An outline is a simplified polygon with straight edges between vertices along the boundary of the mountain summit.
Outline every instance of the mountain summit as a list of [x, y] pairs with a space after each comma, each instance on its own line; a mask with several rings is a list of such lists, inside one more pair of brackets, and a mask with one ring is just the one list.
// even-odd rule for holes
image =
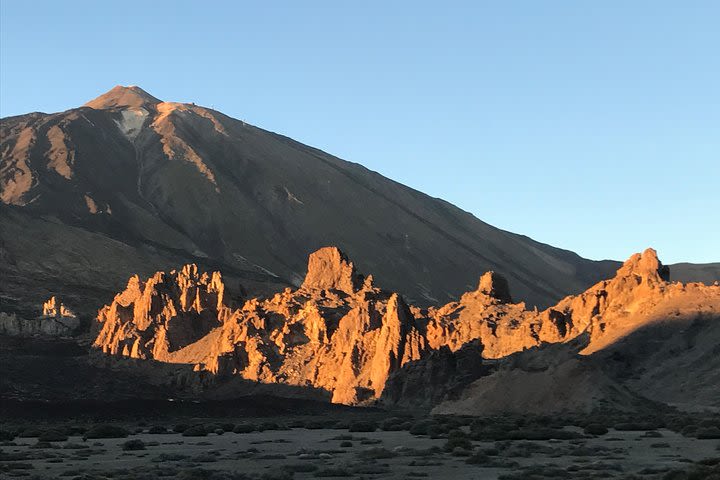
[[116, 108], [151, 108], [162, 102], [148, 93], [138, 86], [124, 86], [118, 85], [109, 91], [86, 103], [85, 106], [100, 110]]

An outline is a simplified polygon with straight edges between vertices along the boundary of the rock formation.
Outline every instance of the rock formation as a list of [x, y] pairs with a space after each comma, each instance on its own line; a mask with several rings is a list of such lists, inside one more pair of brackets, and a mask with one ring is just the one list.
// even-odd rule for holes
[[26, 319], [22, 314], [12, 313], [0, 312], [0, 334], [6, 335], [23, 337], [34, 336], [50, 336], [54, 337], [71, 335], [80, 325], [80, 319], [55, 296], [53, 296], [41, 305], [41, 314]]
[[52, 296], [49, 300], [44, 303], [42, 307], [42, 316], [47, 317], [53, 317], [57, 318], [66, 317], [76, 317], [76, 315], [71, 311], [62, 303], [58, 300], [56, 296]]
[[195, 265], [187, 265], [179, 272], [159, 273], [142, 283], [138, 277], [131, 278], [126, 289], [110, 305], [103, 308], [98, 318], [102, 328], [94, 344], [106, 353], [178, 363], [191, 363], [220, 375], [239, 375], [246, 379], [262, 382], [317, 387], [331, 392], [333, 401], [340, 403], [362, 403], [379, 397], [390, 373], [409, 361], [420, 358], [426, 347], [423, 337], [415, 326], [412, 313], [399, 295], [381, 291], [356, 273], [353, 266], [338, 249], [329, 247], [319, 250], [310, 256], [307, 275], [300, 290], [287, 289], [266, 300], [250, 299], [240, 309], [232, 310], [222, 304], [223, 285], [219, 273], [198, 275]]
[[[571, 351], [585, 355], [604, 350], [639, 329], [676, 317], [720, 314], [720, 287], [667, 282], [668, 272], [652, 249], [630, 257], [610, 280], [601, 281], [580, 295], [567, 297], [546, 311], [527, 310], [524, 303], [513, 303], [506, 280], [491, 271], [481, 276], [477, 289], [444, 306], [425, 310], [408, 306], [400, 295], [376, 288], [371, 277], [364, 278], [341, 251], [329, 246], [310, 255], [307, 274], [300, 289], [287, 289], [267, 299], [252, 298], [236, 309], [223, 304], [225, 287], [219, 273], [199, 273], [195, 265], [186, 265], [180, 272], [157, 273], [144, 282], [132, 276], [126, 289], [99, 312], [100, 332], [94, 344], [106, 353], [192, 365], [221, 377], [236, 375], [252, 381], [319, 388], [331, 393], [333, 402], [361, 405], [381, 398], [390, 403], [430, 405], [445, 399], [444, 412], [452, 409], [447, 402], [468, 401], [459, 390], [473, 380], [480, 385], [503, 374], [483, 378], [491, 359], [516, 358], [506, 370], [513, 373], [520, 389], [525, 377], [517, 374], [519, 365], [534, 373], [538, 360], [521, 361], [523, 351], [542, 351], [547, 344], [568, 344]], [[538, 370], [569, 376], [580, 375], [588, 366], [573, 356], [572, 363], [549, 363]], [[612, 382], [601, 371], [591, 375], [605, 392], [615, 391]], [[501, 395], [502, 388], [473, 387], [487, 403], [492, 395]], [[595, 396], [564, 395], [576, 399], [575, 405], [587, 405]], [[534, 374], [532, 383], [547, 379]], [[550, 379], [546, 394], [553, 394]]]

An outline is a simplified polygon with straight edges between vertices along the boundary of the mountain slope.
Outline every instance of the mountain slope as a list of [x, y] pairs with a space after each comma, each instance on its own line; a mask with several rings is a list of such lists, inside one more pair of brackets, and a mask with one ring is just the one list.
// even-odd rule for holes
[[[81, 107], [54, 114], [33, 113], [3, 119], [0, 125], [2, 159], [0, 169], [0, 255], [8, 260], [0, 268], [4, 278], [0, 298], [15, 304], [33, 303], [48, 297], [48, 291], [61, 294], [71, 307], [89, 312], [103, 303], [104, 296], [92, 294], [92, 289], [117, 290], [129, 275], [169, 268], [190, 261], [209, 268], [218, 268], [258, 293], [301, 282], [306, 255], [325, 244], [337, 245], [383, 280], [383, 287], [401, 293], [417, 304], [443, 303], [469, 288], [482, 271], [493, 270], [505, 274], [516, 297], [532, 305], [547, 306], [566, 295], [580, 291], [615, 271], [616, 262], [592, 262], [576, 255], [491, 226], [448, 203], [403, 186], [361, 166], [194, 104], [165, 103], [137, 87], [117, 87]], [[29, 245], [27, 224], [40, 236], [61, 244], [57, 252], [46, 249], [40, 258]], [[85, 273], [78, 270], [77, 262], [92, 263]], [[82, 257], [85, 251], [95, 252], [90, 262]]]

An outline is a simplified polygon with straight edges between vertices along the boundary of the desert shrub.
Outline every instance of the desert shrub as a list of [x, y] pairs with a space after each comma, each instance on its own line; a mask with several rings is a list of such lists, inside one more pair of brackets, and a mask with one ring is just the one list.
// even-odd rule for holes
[[369, 460], [374, 459], [384, 459], [396, 457], [397, 455], [396, 453], [386, 449], [382, 447], [374, 447], [358, 452], [358, 456], [363, 459]]
[[447, 425], [437, 424], [439, 423], [434, 423], [429, 425], [427, 429], [427, 434], [430, 438], [434, 439], [441, 438], [447, 433], [449, 429]]
[[692, 424], [688, 424], [690, 425], [685, 425], [680, 431], [680, 433], [684, 436], [688, 437], [695, 436], [696, 434], [699, 429], [698, 425]]
[[63, 433], [68, 436], [77, 436], [85, 434], [88, 429], [82, 426], [72, 425], [66, 425], [53, 429], [59, 431]]
[[38, 438], [38, 442], [58, 442], [65, 441], [69, 438], [65, 433], [55, 430], [47, 430], [41, 434]]
[[697, 429], [696, 435], [698, 439], [720, 439], [720, 428], [714, 426], [710, 427]]
[[132, 439], [124, 442], [121, 446], [123, 451], [129, 451], [144, 450], [146, 446], [142, 440], [138, 439]]
[[710, 427], [716, 427], [720, 428], [720, 418], [706, 418], [702, 420], [697, 424], [701, 427], [707, 428]]
[[343, 441], [340, 443], [340, 447], [343, 448], [349, 448], [353, 446], [353, 445], [351, 441]]
[[191, 437], [196, 437], [207, 436], [208, 433], [204, 425], [199, 424], [190, 427], [186, 429], [182, 432], [182, 436]]
[[217, 428], [219, 429], [215, 429], [214, 432], [217, 435], [223, 435], [225, 432], [225, 430], [221, 428]]
[[0, 429], [0, 441], [6, 442], [7, 441], [12, 441], [16, 436], [16, 432], [8, 430]]
[[185, 424], [176, 424], [173, 428], [173, 432], [178, 433], [182, 433], [190, 427], [189, 425]]
[[466, 433], [461, 430], [457, 429], [449, 432], [448, 435], [448, 439], [443, 448], [447, 452], [453, 452], [457, 449], [468, 450], [472, 450], [472, 444]]
[[363, 445], [372, 445], [381, 444], [382, 442], [383, 441], [379, 439], [363, 438], [362, 438], [360, 442]]
[[283, 466], [283, 468], [291, 472], [302, 473], [307, 473], [316, 471], [319, 467], [312, 463], [301, 463], [297, 464], [291, 464]]
[[548, 428], [538, 428], [536, 429], [525, 429], [509, 431], [506, 438], [512, 440], [535, 440], [537, 441], [554, 439], [565, 440], [576, 439], [582, 436], [577, 432]]
[[[387, 466], [374, 463], [367, 462], [363, 462], [363, 463], [352, 465], [352, 473], [362, 475], [377, 475], [389, 473]], [[359, 477], [362, 478], [367, 478], [365, 477]]]
[[327, 421], [328, 425], [326, 428], [340, 429], [349, 429], [351, 424], [351, 422], [343, 420], [338, 420], [340, 421], [328, 422]]
[[17, 436], [20, 438], [35, 438], [39, 437], [43, 433], [40, 429], [36, 428], [29, 428], [22, 430]]
[[329, 468], [324, 468], [316, 471], [314, 475], [316, 478], [333, 477], [349, 477], [353, 475], [350, 472], [344, 468], [340, 467], [327, 467]]
[[556, 466], [548, 465], [530, 465], [512, 473], [501, 475], [497, 478], [501, 480], [516, 480], [539, 479], [550, 479], [569, 478], [573, 476], [570, 472]]
[[49, 449], [53, 448], [53, 445], [49, 442], [43, 442], [39, 441], [34, 444], [30, 446], [30, 448], [35, 449]]
[[404, 421], [402, 418], [395, 417], [384, 420], [380, 425], [380, 429], [384, 431], [399, 431], [403, 430]]
[[157, 463], [169, 461], [180, 461], [189, 459], [190, 457], [187, 455], [176, 453], [162, 453], [150, 461]]
[[376, 422], [370, 421], [356, 421], [349, 425], [348, 431], [353, 432], [373, 432], [377, 430], [378, 426]]
[[259, 424], [257, 430], [263, 432], [261, 431], [272, 430], [281, 430], [285, 429], [281, 427], [278, 423], [274, 422], [267, 421]]
[[129, 432], [124, 428], [116, 425], [102, 424], [92, 426], [86, 433], [85, 437], [89, 439], [110, 438], [124, 438], [128, 436]]
[[586, 425], [584, 429], [584, 433], [591, 435], [599, 436], [607, 434], [609, 430], [604, 425], [596, 423], [593, 423]]
[[427, 420], [423, 420], [415, 423], [409, 428], [409, 433], [413, 435], [428, 435], [428, 429], [433, 422]]
[[148, 432], [150, 434], [164, 434], [168, 433], [167, 429], [163, 426], [156, 426], [149, 427]]
[[720, 464], [716, 463], [718, 459], [711, 459], [715, 462], [701, 461], [685, 470], [674, 470], [666, 474], [663, 478], [663, 480], [714, 480], [720, 478]]
[[639, 431], [652, 430], [658, 428], [655, 423], [641, 422], [624, 422], [615, 424], [613, 428], [619, 431]]
[[233, 432], [234, 428], [235, 428], [235, 424], [231, 423], [224, 423], [219, 426], [226, 432]]
[[482, 465], [486, 464], [490, 462], [490, 458], [486, 454], [479, 451], [476, 451], [466, 459], [466, 463], [476, 465]]
[[236, 425], [233, 430], [234, 433], [250, 433], [257, 430], [256, 427], [252, 424], [246, 423], [242, 423], [237, 425]]
[[217, 456], [213, 455], [212, 453], [204, 452], [191, 457], [190, 461], [192, 462], [203, 463], [209, 463], [216, 462], [217, 460]]

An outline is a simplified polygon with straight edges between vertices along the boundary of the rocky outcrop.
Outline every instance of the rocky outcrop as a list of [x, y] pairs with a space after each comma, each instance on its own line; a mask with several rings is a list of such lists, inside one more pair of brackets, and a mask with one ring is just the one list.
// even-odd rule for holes
[[[669, 282], [669, 271], [659, 260], [655, 251], [650, 249], [629, 258], [621, 267], [614, 278], [598, 283], [580, 295], [568, 297], [543, 312], [527, 312], [503, 322], [508, 327], [513, 321], [526, 325], [528, 329], [503, 330], [509, 338], [495, 338], [482, 329], [478, 330], [482, 342], [487, 345], [505, 345], [505, 350], [517, 347], [516, 353], [502, 359], [499, 368], [493, 374], [476, 380], [456, 399], [447, 399], [433, 410], [440, 414], [485, 414], [505, 411], [547, 413], [566, 411], [590, 411], [601, 403], [607, 408], [632, 409], [648, 403], [647, 398], [689, 408], [717, 408], [720, 389], [717, 379], [717, 343], [720, 339], [720, 287], [693, 283], [685, 284]], [[483, 325], [491, 314], [485, 305], [475, 310], [477, 324]], [[696, 376], [691, 382], [686, 380], [688, 370]], [[466, 317], [472, 318], [472, 312], [465, 312]]]
[[301, 287], [306, 290], [338, 290], [350, 295], [354, 294], [361, 285], [363, 281], [363, 277], [357, 273], [354, 266], [340, 250], [336, 247], [325, 247], [311, 254], [308, 263], [308, 272]]
[[[636, 330], [670, 318], [720, 313], [720, 287], [667, 282], [667, 272], [652, 249], [635, 255], [622, 265], [614, 278], [600, 282], [580, 295], [567, 297], [546, 311], [527, 310], [524, 303], [513, 303], [506, 280], [492, 271], [481, 276], [477, 289], [442, 307], [424, 310], [408, 306], [400, 295], [377, 288], [370, 277], [363, 278], [339, 249], [329, 246], [310, 255], [307, 274], [299, 289], [287, 289], [269, 298], [248, 299], [239, 309], [225, 305], [225, 287], [219, 273], [201, 273], [191, 264], [176, 272], [158, 273], [143, 282], [137, 277], [131, 278], [126, 289], [99, 312], [100, 332], [94, 344], [108, 354], [195, 365], [195, 370], [212, 372], [218, 378], [234, 376], [261, 383], [311, 387], [328, 391], [335, 403], [364, 404], [382, 397], [388, 403], [427, 406], [443, 401], [448, 412], [453, 401], [470, 401], [459, 392], [472, 381], [483, 383], [488, 366], [525, 351], [543, 350], [547, 344], [567, 344], [574, 355], [588, 355], [606, 348]], [[558, 375], [535, 375], [531, 362], [525, 375], [516, 373], [522, 363], [504, 364], [521, 389], [525, 378], [547, 383], [547, 395], [553, 394], [552, 378], [581, 376], [587, 364], [552, 364], [541, 369]], [[595, 377], [603, 392], [613, 392], [612, 382], [599, 372]], [[502, 395], [503, 388], [477, 388], [485, 402], [494, 395]], [[589, 405], [596, 396], [577, 397], [573, 405]]]
[[73, 318], [77, 316], [66, 307], [63, 303], [58, 300], [56, 296], [52, 296], [49, 300], [44, 303], [42, 307], [42, 316], [46, 317], [63, 318]]
[[299, 290], [287, 289], [266, 300], [252, 299], [234, 311], [222, 303], [224, 287], [219, 273], [199, 275], [194, 265], [187, 265], [180, 272], [159, 273], [142, 283], [138, 277], [131, 278], [125, 291], [118, 295], [112, 303], [101, 310], [98, 319], [102, 327], [94, 345], [107, 353], [136, 358], [150, 358], [166, 362], [195, 364], [197, 370], [208, 370], [220, 376], [237, 375], [249, 380], [321, 388], [331, 392], [334, 402], [355, 404], [375, 400], [382, 392], [388, 375], [409, 361], [420, 358], [426, 348], [424, 338], [416, 327], [414, 317], [401, 297], [374, 287], [371, 280], [360, 277], [342, 253], [337, 248], [324, 248], [310, 256], [307, 277]]
[[112, 303], [99, 311], [98, 318], [102, 328], [94, 344], [106, 353], [117, 354], [133, 358], [150, 358], [161, 361], [171, 361], [171, 354], [201, 339], [221, 324], [232, 312], [223, 303], [225, 287], [219, 272], [199, 274], [196, 264], [188, 264], [178, 271], [171, 271], [168, 275], [160, 271], [143, 283], [138, 276], [131, 277], [125, 290], [114, 298]]
[[77, 330], [81, 323], [74, 313], [68, 309], [55, 295], [42, 304], [42, 314], [34, 318], [23, 318], [23, 316], [13, 313], [0, 312], [0, 334], [7, 335], [24, 337], [31, 336], [68, 336], [73, 334]]

